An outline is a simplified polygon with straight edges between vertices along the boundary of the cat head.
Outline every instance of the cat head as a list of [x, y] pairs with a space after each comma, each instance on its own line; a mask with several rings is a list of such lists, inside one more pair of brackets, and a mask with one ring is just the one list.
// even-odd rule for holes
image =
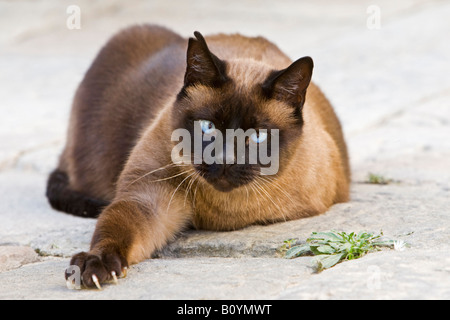
[[[222, 60], [210, 51], [204, 37], [198, 32], [194, 32], [196, 39], [190, 37], [187, 52], [187, 63], [183, 86], [177, 97], [173, 110], [173, 129], [184, 129], [190, 139], [187, 158], [200, 175], [217, 190], [227, 192], [251, 182], [262, 174], [278, 175], [289, 163], [295, 143], [301, 138], [303, 123], [302, 110], [305, 102], [306, 92], [312, 76], [313, 62], [310, 57], [301, 58], [282, 70], [275, 70], [264, 63], [249, 59]], [[207, 155], [211, 155], [216, 161], [207, 161]], [[256, 159], [251, 153], [257, 151]], [[231, 132], [235, 132], [235, 137], [230, 137]], [[186, 149], [183, 155], [186, 161]]]

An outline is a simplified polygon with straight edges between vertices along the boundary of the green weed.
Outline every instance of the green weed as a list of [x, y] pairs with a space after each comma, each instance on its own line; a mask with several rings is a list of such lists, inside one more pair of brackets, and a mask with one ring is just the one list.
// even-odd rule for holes
[[386, 240], [381, 240], [382, 232], [377, 235], [363, 231], [361, 234], [331, 231], [329, 232], [313, 232], [307, 240], [306, 244], [295, 245], [295, 239], [286, 240], [280, 251], [285, 253], [285, 258], [290, 259], [305, 255], [314, 255], [313, 265], [317, 272], [330, 268], [344, 260], [351, 260], [360, 258], [366, 254], [377, 250], [381, 247], [390, 247], [398, 249], [403, 249], [406, 243], [402, 241]]

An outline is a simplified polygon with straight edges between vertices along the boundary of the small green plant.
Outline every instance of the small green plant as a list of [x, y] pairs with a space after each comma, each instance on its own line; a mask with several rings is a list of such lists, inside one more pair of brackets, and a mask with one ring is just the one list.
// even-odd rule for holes
[[382, 185], [391, 183], [392, 181], [392, 179], [388, 179], [381, 175], [372, 173], [369, 173], [367, 183], [372, 184], [382, 184]]
[[296, 241], [297, 240], [293, 238], [291, 239], [285, 240], [284, 243], [278, 250], [280, 253], [284, 254], [295, 245]]
[[317, 272], [331, 267], [344, 260], [350, 260], [359, 258], [370, 252], [377, 250], [380, 247], [393, 247], [400, 250], [404, 248], [405, 244], [403, 241], [395, 241], [393, 240], [381, 241], [382, 233], [376, 235], [367, 232], [363, 232], [359, 234], [342, 232], [331, 231], [329, 232], [313, 232], [307, 240], [306, 244], [293, 245], [294, 239], [286, 240], [284, 245], [280, 249], [285, 252], [285, 258], [292, 259], [304, 255], [313, 255], [317, 257], [312, 261]]

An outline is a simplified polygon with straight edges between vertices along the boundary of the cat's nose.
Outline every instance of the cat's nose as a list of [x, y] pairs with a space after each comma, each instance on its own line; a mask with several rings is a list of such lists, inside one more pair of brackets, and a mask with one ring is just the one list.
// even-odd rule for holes
[[216, 178], [222, 175], [223, 171], [223, 169], [222, 165], [214, 163], [208, 166], [208, 171], [210, 176]]
[[233, 149], [229, 150], [228, 151], [226, 145], [224, 145], [224, 146], [221, 153], [217, 155], [219, 159], [221, 159], [223, 164], [230, 165], [234, 164], [236, 163], [236, 159], [234, 150]]
[[225, 165], [221, 164], [214, 163], [210, 165], [209, 164], [208, 169], [210, 176], [214, 178], [218, 178], [222, 176], [225, 170], [224, 166]]
[[230, 169], [234, 164], [225, 164], [227, 163], [220, 164], [214, 163], [208, 166], [208, 168], [209, 174], [211, 178], [214, 178], [219, 179], [224, 176], [226, 176], [228, 172]]

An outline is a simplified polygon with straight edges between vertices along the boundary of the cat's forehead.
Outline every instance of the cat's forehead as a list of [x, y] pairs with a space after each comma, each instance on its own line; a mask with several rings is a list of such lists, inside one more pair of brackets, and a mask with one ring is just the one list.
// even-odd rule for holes
[[216, 88], [200, 85], [188, 89], [189, 105], [189, 112], [196, 118], [209, 120], [217, 122], [228, 123], [234, 121], [238, 118], [245, 118], [249, 121], [254, 122], [263, 114], [262, 110], [261, 101], [258, 101], [258, 97], [248, 92], [244, 92], [238, 88], [235, 84], [230, 82], [225, 86], [220, 88]]
[[235, 86], [242, 91], [251, 90], [256, 85], [264, 82], [273, 69], [273, 68], [266, 64], [256, 60], [252, 59], [240, 58], [242, 59], [237, 59], [227, 60], [227, 69], [226, 67], [227, 76], [233, 80]]

